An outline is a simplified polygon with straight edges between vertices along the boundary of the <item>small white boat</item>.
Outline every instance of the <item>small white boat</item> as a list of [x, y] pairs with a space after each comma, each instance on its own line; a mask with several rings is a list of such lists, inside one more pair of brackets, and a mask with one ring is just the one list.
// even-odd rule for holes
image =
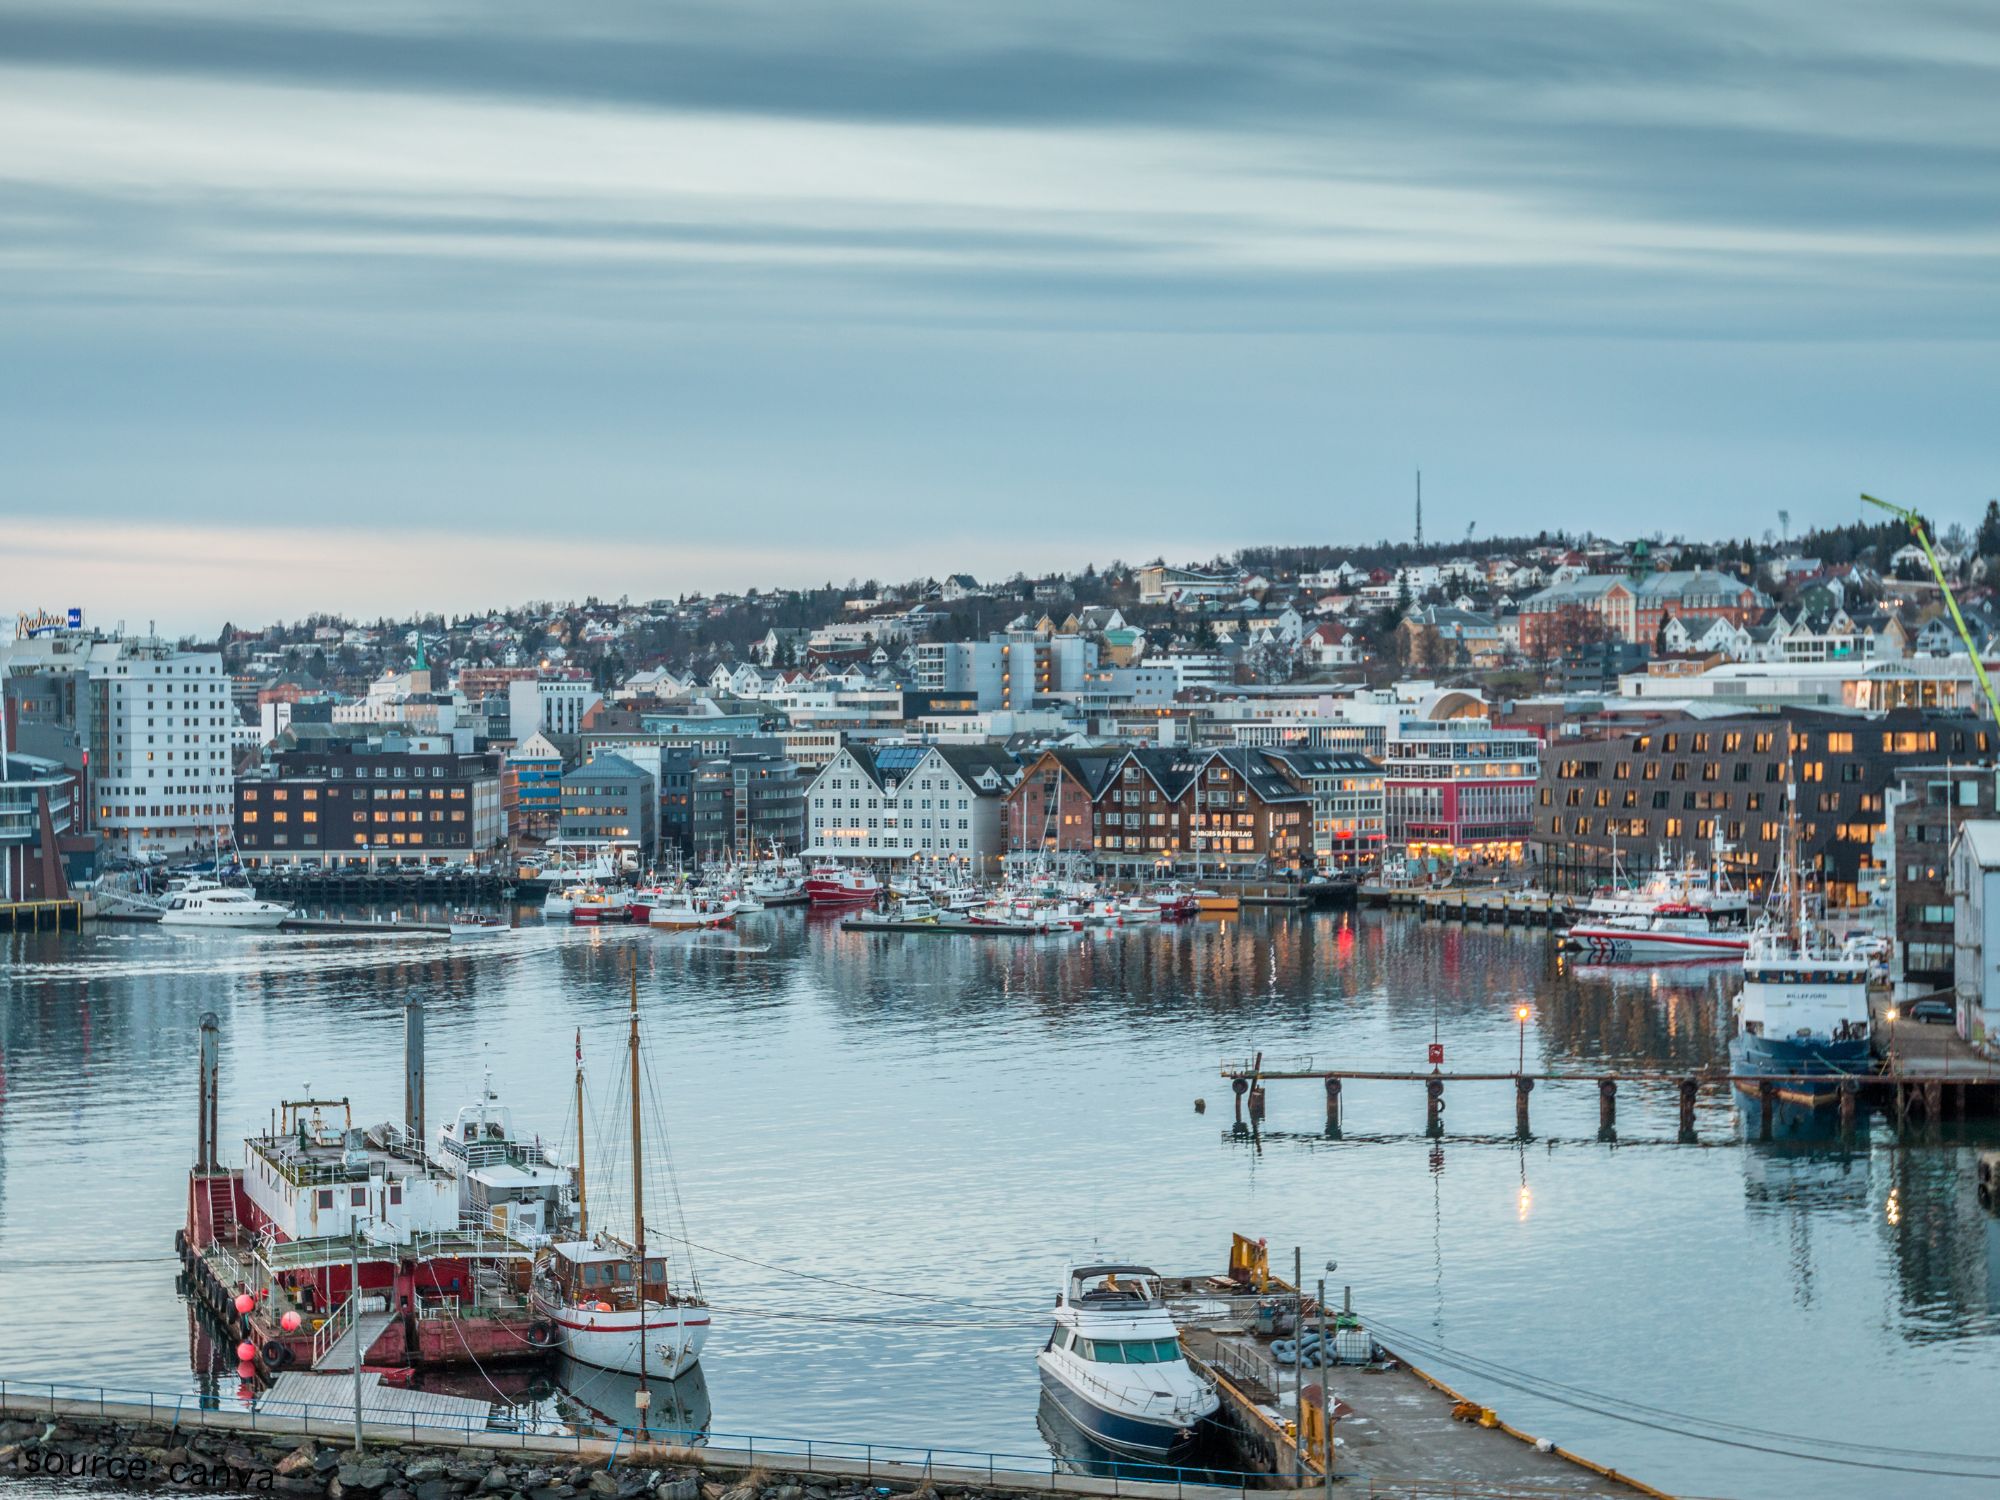
[[1121, 897], [1116, 903], [1116, 911], [1119, 922], [1126, 923], [1159, 921], [1161, 917], [1161, 908], [1159, 904], [1142, 896]]
[[1189, 1366], [1179, 1344], [1178, 1330], [1166, 1306], [1157, 1271], [1135, 1264], [1096, 1264], [1071, 1271], [1056, 1305], [1054, 1327], [1038, 1359], [1042, 1383], [1049, 1396], [1074, 1423], [1096, 1440], [1116, 1450], [1149, 1458], [1167, 1457], [1187, 1447], [1220, 1404], [1214, 1389]]
[[454, 913], [449, 920], [450, 937], [455, 940], [499, 935], [511, 929], [497, 916], [466, 913]]
[[291, 908], [280, 903], [258, 900], [252, 892], [204, 880], [190, 880], [169, 895], [160, 917], [161, 925], [198, 928], [274, 929], [293, 914]]

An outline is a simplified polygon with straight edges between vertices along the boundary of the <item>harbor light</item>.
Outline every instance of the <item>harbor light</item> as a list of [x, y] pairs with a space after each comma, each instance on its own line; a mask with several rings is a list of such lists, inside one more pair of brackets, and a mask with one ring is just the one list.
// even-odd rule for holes
[[1519, 1046], [1517, 1058], [1517, 1075], [1525, 1073], [1525, 1027], [1530, 1011], [1529, 1006], [1523, 1004], [1517, 1007], [1517, 1021], [1519, 1025]]
[[1884, 1015], [1887, 1022], [1894, 1024], [1898, 1018], [1898, 1008], [1892, 1005], [1885, 1009]]

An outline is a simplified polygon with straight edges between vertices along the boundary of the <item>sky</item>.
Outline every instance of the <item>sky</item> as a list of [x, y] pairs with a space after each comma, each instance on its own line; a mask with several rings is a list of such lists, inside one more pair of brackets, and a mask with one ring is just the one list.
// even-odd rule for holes
[[1202, 0], [517, 3], [513, 0], [0, 0], [0, 611], [84, 605], [94, 621], [185, 632], [335, 609], [361, 615], [583, 597], [1192, 560], [1254, 543], [1335, 543], [1410, 536], [1419, 466], [1427, 537], [1573, 530], [1740, 536], [1856, 519], [1863, 489], [1969, 522], [1993, 493], [2000, 303], [2000, 12], [1969, 0], [1346, 0], [1336, 5]]

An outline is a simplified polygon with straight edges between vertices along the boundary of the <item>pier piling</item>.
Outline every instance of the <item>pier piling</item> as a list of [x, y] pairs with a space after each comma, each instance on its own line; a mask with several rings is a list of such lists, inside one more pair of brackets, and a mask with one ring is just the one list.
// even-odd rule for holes
[[1437, 1138], [1443, 1136], [1442, 1115], [1444, 1109], [1443, 1092], [1443, 1082], [1441, 1078], [1432, 1078], [1425, 1081], [1427, 1108], [1425, 1134], [1430, 1137]]
[[1329, 1139], [1341, 1139], [1340, 1106], [1341, 1102], [1342, 1084], [1341, 1080], [1331, 1077], [1325, 1080], [1326, 1108], [1326, 1134]]
[[1260, 1124], [1264, 1120], [1266, 1109], [1266, 1097], [1264, 1087], [1253, 1084], [1248, 1091], [1248, 1113], [1253, 1126]]
[[1616, 1141], [1617, 1092], [1617, 1083], [1614, 1078], [1606, 1077], [1599, 1081], [1600, 1122], [1598, 1135], [1601, 1141]]
[[1679, 1082], [1679, 1141], [1684, 1144], [1691, 1144], [1696, 1142], [1695, 1115], [1698, 1081], [1695, 1077], [1686, 1077]]
[[1231, 1086], [1234, 1099], [1234, 1127], [1239, 1133], [1245, 1128], [1244, 1109], [1244, 1098], [1249, 1089], [1249, 1083], [1245, 1078], [1237, 1077], [1232, 1080]]
[[1766, 1080], [1758, 1083], [1759, 1119], [1759, 1141], [1769, 1142], [1772, 1138], [1774, 1106], [1776, 1087], [1773, 1082]]
[[1859, 1086], [1855, 1080], [1842, 1080], [1839, 1090], [1839, 1130], [1843, 1138], [1851, 1137], [1854, 1129]]
[[1530, 1110], [1529, 1101], [1534, 1085], [1534, 1079], [1524, 1075], [1516, 1076], [1516, 1132], [1519, 1139], [1526, 1140], [1531, 1138]]

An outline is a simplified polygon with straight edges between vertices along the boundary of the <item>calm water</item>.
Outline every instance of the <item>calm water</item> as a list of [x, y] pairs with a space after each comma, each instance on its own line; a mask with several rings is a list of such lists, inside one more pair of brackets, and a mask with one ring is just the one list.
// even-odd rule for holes
[[[431, 1121], [472, 1098], [487, 1067], [521, 1123], [555, 1135], [568, 1119], [572, 1030], [608, 1087], [634, 955], [699, 1272], [719, 1315], [705, 1364], [717, 1433], [799, 1433], [1040, 1453], [1034, 1357], [1064, 1262], [1095, 1247], [1174, 1269], [1222, 1266], [1231, 1230], [1266, 1236], [1287, 1269], [1296, 1244], [1311, 1277], [1331, 1258], [1365, 1318], [1488, 1363], [1479, 1372], [1424, 1360], [1520, 1425], [1676, 1492], [1707, 1495], [1993, 1494], [1991, 1479], [1903, 1476], [1857, 1463], [1992, 1472], [2000, 1375], [2000, 1223], [1977, 1210], [1968, 1144], [1898, 1147], [1879, 1124], [1850, 1152], [1744, 1147], [1730, 1102], [1705, 1095], [1699, 1124], [1708, 1148], [1674, 1147], [1675, 1095], [1627, 1086], [1620, 1101], [1621, 1145], [1597, 1144], [1595, 1088], [1546, 1085], [1534, 1095], [1535, 1143], [1514, 1144], [1512, 1091], [1505, 1083], [1452, 1089], [1442, 1149], [1422, 1138], [1422, 1092], [1410, 1084], [1349, 1084], [1345, 1142], [1326, 1141], [1317, 1084], [1276, 1083], [1262, 1141], [1231, 1140], [1222, 1058], [1419, 1069], [1435, 1027], [1453, 1068], [1513, 1068], [1522, 1002], [1530, 1067], [1697, 1067], [1723, 1056], [1724, 973], [1562, 971], [1542, 935], [1425, 926], [1403, 918], [1281, 915], [1032, 943], [845, 935], [798, 912], [771, 912], [722, 943], [619, 930], [532, 929], [484, 944], [171, 934], [132, 927], [11, 941], [0, 999], [0, 1373], [173, 1391], [189, 1388], [189, 1340], [171, 1252], [194, 1146], [195, 1018], [221, 1016], [224, 1140], [260, 1126], [279, 1096], [349, 1094], [369, 1122], [401, 1111], [401, 999], [427, 1000]], [[1730, 1447], [1601, 1414], [1604, 1397], [1645, 1405], [1648, 1423], [1729, 1422]], [[1830, 1446], [1838, 1466], [1758, 1453], [1774, 1437], [1933, 1452], [1933, 1459]]]

